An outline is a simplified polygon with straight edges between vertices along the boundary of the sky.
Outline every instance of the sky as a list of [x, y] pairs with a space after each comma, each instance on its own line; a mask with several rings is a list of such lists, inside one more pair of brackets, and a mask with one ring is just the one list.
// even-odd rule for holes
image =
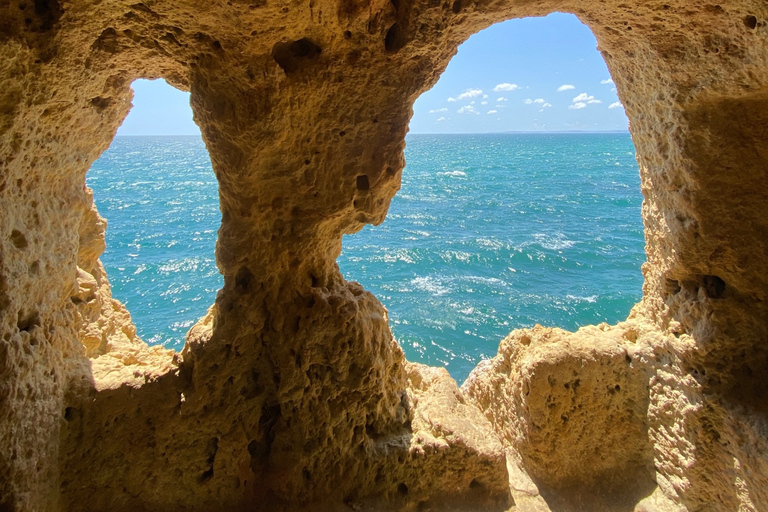
[[163, 80], [136, 80], [131, 84], [134, 91], [133, 106], [128, 115], [118, 130], [117, 136], [133, 135], [200, 135], [200, 130], [194, 122], [191, 108], [189, 104], [191, 94], [175, 89]]
[[[416, 100], [410, 133], [483, 133], [517, 131], [627, 131], [628, 122], [606, 65], [596, 48], [597, 44], [592, 32], [573, 15], [556, 13], [543, 18], [526, 18], [498, 23], [474, 35], [461, 46], [436, 85]], [[199, 130], [192, 120], [188, 94], [174, 89], [162, 80], [153, 81], [137, 80], [132, 85], [135, 92], [132, 110], [118, 131], [118, 135], [198, 135]]]

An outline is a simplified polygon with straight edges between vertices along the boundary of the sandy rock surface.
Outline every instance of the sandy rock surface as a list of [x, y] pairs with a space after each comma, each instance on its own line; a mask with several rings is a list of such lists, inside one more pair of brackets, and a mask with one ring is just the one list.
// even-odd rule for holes
[[[736, 0], [718, 4], [665, 1], [469, 0], [154, 1], [13, 0], [0, 3], [0, 510], [499, 510], [768, 511], [768, 175], [768, 45], [768, 7], [757, 0]], [[444, 371], [406, 362], [388, 327], [386, 309], [358, 284], [345, 281], [335, 264], [343, 235], [383, 221], [400, 183], [405, 135], [414, 99], [434, 84], [461, 42], [496, 21], [553, 12], [573, 12], [593, 30], [629, 117], [641, 172], [647, 258], [643, 299], [624, 324], [583, 328], [577, 334], [542, 328], [511, 333], [493, 360], [481, 363], [461, 390]], [[106, 149], [130, 107], [132, 80], [161, 77], [190, 96], [218, 180], [222, 218], [215, 257], [225, 282], [207, 316], [191, 329], [182, 353], [148, 347], [139, 339], [127, 310], [113, 298], [101, 262], [106, 227], [83, 180], [92, 162]]]

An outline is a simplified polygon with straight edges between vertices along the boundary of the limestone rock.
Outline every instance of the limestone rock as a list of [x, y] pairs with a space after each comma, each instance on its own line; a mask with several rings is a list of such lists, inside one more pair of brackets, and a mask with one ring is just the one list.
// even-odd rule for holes
[[[767, 163], [768, 9], [753, 0], [722, 3], [545, 0], [541, 2], [348, 0], [192, 2], [176, 0], [129, 3], [38, 0], [0, 3], [0, 510], [315, 510], [509, 507], [507, 481], [519, 509], [755, 511], [768, 509], [768, 196]], [[343, 236], [384, 220], [391, 199], [400, 187], [405, 132], [415, 98], [434, 84], [462, 41], [496, 21], [572, 11], [593, 30], [629, 117], [641, 174], [646, 245], [644, 297], [626, 323], [572, 332], [542, 329], [514, 333], [501, 344], [499, 356], [479, 367], [461, 392], [444, 373], [408, 364], [388, 329], [386, 310], [369, 292], [344, 279], [335, 263]], [[137, 338], [128, 311], [113, 298], [99, 256], [104, 248], [104, 224], [83, 181], [92, 162], [106, 149], [130, 107], [132, 80], [163, 77], [190, 96], [219, 184], [222, 221], [215, 255], [225, 283], [208, 315], [192, 329], [182, 354], [147, 346]]]
[[553, 510], [632, 510], [635, 504], [654, 490], [655, 484], [653, 453], [647, 417], [649, 403], [648, 378], [642, 362], [651, 352], [635, 328], [624, 325], [613, 328], [603, 325], [584, 329], [572, 333], [538, 326], [531, 330], [515, 331], [501, 343], [498, 356], [475, 369], [463, 386], [466, 396], [483, 410], [511, 452], [508, 461], [515, 465], [519, 481], [512, 484], [514, 494], [541, 495]]

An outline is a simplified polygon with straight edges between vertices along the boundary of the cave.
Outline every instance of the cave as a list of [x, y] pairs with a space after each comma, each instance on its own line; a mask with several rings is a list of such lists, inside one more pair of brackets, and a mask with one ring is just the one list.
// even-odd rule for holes
[[[761, 510], [768, 507], [768, 311], [766, 138], [766, 7], [752, 0], [694, 6], [687, 2], [607, 2], [335, 1], [94, 4], [51, 0], [0, 5], [0, 506], [0, 511], [195, 510]], [[646, 245], [643, 297], [624, 321], [567, 331], [542, 327], [514, 331], [501, 342], [497, 356], [477, 366], [460, 389], [445, 370], [408, 362], [392, 338], [385, 309], [371, 293], [342, 277], [336, 264], [343, 236], [382, 222], [402, 177], [404, 139], [415, 99], [434, 84], [463, 40], [495, 22], [555, 12], [573, 13], [593, 31], [626, 110], [640, 168]], [[222, 219], [215, 255], [225, 284], [205, 316], [192, 327], [181, 353], [138, 341], [128, 310], [113, 298], [101, 261], [105, 226], [84, 183], [89, 167], [108, 147], [130, 107], [132, 81], [161, 78], [189, 94], [218, 181]]]

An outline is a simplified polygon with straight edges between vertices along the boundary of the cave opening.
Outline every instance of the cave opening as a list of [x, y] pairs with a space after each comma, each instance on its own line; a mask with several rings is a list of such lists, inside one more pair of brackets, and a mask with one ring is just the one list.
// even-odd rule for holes
[[473, 35], [461, 47], [435, 86], [416, 101], [405, 152], [406, 162], [400, 191], [392, 201], [386, 222], [345, 238], [339, 264], [343, 274], [373, 292], [388, 309], [391, 329], [409, 359], [446, 368], [460, 383], [480, 360], [495, 355], [500, 340], [514, 329], [540, 325], [575, 330], [585, 325], [623, 321], [642, 296], [640, 266], [645, 260], [639, 172], [625, 114], [592, 32], [573, 15], [556, 13], [544, 18], [523, 18], [500, 23]]
[[[8, 441], [0, 456], [0, 509], [66, 510], [149, 509], [176, 502], [179, 508], [440, 509], [440, 503], [477, 509], [476, 492], [490, 498], [514, 493], [515, 506], [547, 510], [756, 509], [768, 502], [766, 411], [766, 275], [766, 117], [765, 15], [755, 2], [697, 6], [684, 2], [650, 3], [430, 2], [302, 5], [219, 3], [213, 8], [167, 3], [69, 5], [65, 11], [12, 3], [0, 27], [4, 59], [0, 107], [4, 233], [1, 257], [0, 438]], [[573, 9], [594, 28], [631, 118], [642, 176], [648, 264], [643, 264], [644, 297], [628, 321], [566, 333], [551, 329], [519, 330], [460, 390], [444, 369], [409, 363], [392, 340], [383, 306], [363, 286], [344, 281], [335, 265], [342, 234], [382, 221], [401, 180], [405, 133], [415, 97], [434, 83], [461, 41], [493, 21], [546, 13], [555, 8]], [[222, 217], [217, 257], [227, 282], [208, 320], [195, 325], [182, 355], [134, 341], [124, 309], [114, 303], [100, 263], [104, 231], [83, 178], [92, 161], [105, 150], [129, 107], [128, 77], [159, 76], [194, 91], [194, 106], [220, 182]], [[585, 246], [558, 222], [592, 227], [599, 214], [577, 215], [545, 208], [557, 183], [548, 172], [538, 188], [529, 178], [507, 188], [491, 179], [527, 170], [488, 153], [512, 144], [478, 134], [454, 144], [471, 153], [474, 165], [440, 157], [434, 142], [422, 146], [422, 159], [438, 166], [423, 174], [435, 184], [421, 210], [460, 235], [470, 220], [483, 223], [482, 235], [508, 234], [529, 220], [505, 218], [514, 192], [545, 209], [525, 247], [543, 251], [547, 236], [574, 244], [543, 254], [553, 259]], [[581, 116], [615, 103], [565, 74], [541, 94], [517, 74], [482, 83], [460, 84], [433, 106], [434, 116], [494, 120], [516, 107]], [[591, 178], [564, 163], [564, 204], [583, 186], [600, 191], [607, 167]], [[480, 110], [484, 95], [496, 88], [509, 93], [509, 107]], [[466, 205], [483, 205], [482, 184], [498, 196], [475, 220]], [[417, 181], [416, 158], [410, 153], [403, 198]], [[522, 267], [509, 277], [497, 268], [470, 275], [513, 282]], [[429, 135], [413, 126], [408, 152]], [[509, 259], [515, 240], [492, 253]], [[614, 211], [599, 192], [596, 211]], [[593, 262], [613, 282], [628, 281]], [[440, 270], [440, 258], [423, 262], [428, 271]], [[527, 52], [556, 68], [542, 52]], [[120, 222], [102, 207], [115, 229]]]
[[101, 258], [111, 283], [113, 297], [121, 301], [131, 313], [139, 337], [150, 344], [180, 350], [183, 346], [186, 333], [214, 301], [216, 292], [222, 285], [222, 278], [216, 267], [214, 249], [221, 218], [218, 194], [218, 184], [212, 169], [210, 158], [189, 106], [189, 93], [177, 90], [162, 79], [152, 81], [139, 79], [132, 84], [134, 92], [133, 106], [109, 148], [92, 166], [85, 183], [94, 190], [94, 201], [100, 214], [107, 219], [106, 249]]
[[[522, 18], [499, 23], [473, 35], [463, 44], [437, 83], [416, 101], [406, 148], [407, 167], [385, 223], [346, 238], [338, 262], [344, 275], [374, 293], [389, 310], [391, 329], [409, 359], [447, 368], [460, 382], [479, 361], [495, 354], [499, 341], [513, 329], [540, 324], [574, 330], [584, 325], [622, 321], [642, 295], [640, 266], [645, 259], [638, 171], [625, 113], [592, 33], [575, 15], [555, 13], [543, 18]], [[181, 350], [187, 331], [212, 303], [223, 282], [213, 257], [216, 235], [221, 219], [216, 181], [208, 154], [189, 107], [189, 94], [174, 89], [163, 80], [136, 80], [134, 106], [107, 152], [92, 166], [86, 183], [94, 189], [97, 208], [109, 222], [107, 249], [102, 257], [116, 298], [124, 302], [132, 314], [139, 336], [150, 344]]]

